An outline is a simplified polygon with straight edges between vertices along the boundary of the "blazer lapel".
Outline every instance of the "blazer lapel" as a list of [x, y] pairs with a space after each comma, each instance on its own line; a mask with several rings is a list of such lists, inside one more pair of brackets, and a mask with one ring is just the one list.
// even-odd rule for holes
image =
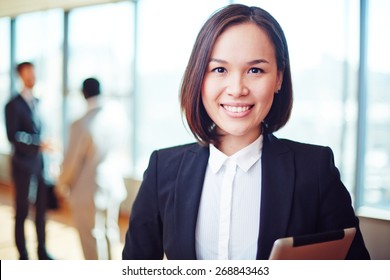
[[195, 242], [195, 231], [200, 200], [203, 186], [204, 178], [209, 156], [209, 148], [198, 145], [194, 145], [192, 149], [187, 150], [183, 157], [182, 163], [178, 172], [178, 177], [175, 188], [174, 216], [175, 222], [177, 242], [177, 249], [182, 259], [196, 259]]
[[32, 104], [28, 104], [28, 102], [19, 94], [18, 96], [20, 105], [25, 108], [23, 109], [26, 113], [31, 115], [30, 119], [31, 121], [31, 127], [35, 134], [36, 133], [40, 133], [41, 127], [41, 123], [38, 114], [38, 110], [37, 108], [39, 100], [38, 99], [34, 97], [34, 99], [32, 102]]
[[273, 243], [276, 239], [285, 236], [287, 229], [291, 206], [295, 179], [293, 154], [291, 150], [278, 139], [271, 134], [264, 136], [262, 159], [262, 184], [261, 203], [260, 224], [258, 246], [257, 259], [268, 259]]

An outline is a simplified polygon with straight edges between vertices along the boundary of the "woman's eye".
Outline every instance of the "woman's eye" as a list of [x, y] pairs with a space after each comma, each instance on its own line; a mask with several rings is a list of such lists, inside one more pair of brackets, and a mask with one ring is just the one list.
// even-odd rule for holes
[[212, 72], [219, 73], [221, 74], [226, 72], [226, 69], [222, 67], [216, 67], [218, 68], [214, 68], [212, 71]]
[[263, 73], [263, 70], [259, 68], [251, 68], [249, 71], [249, 73], [254, 74], [258, 74]]

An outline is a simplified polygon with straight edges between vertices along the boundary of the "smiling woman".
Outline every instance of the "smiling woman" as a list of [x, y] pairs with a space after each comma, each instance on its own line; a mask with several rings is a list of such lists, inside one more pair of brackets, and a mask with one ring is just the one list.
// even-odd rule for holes
[[339, 171], [334, 164], [331, 148], [300, 143], [276, 138], [272, 133], [284, 126], [289, 118], [292, 106], [292, 85], [288, 50], [285, 36], [278, 22], [266, 11], [260, 8], [233, 4], [219, 10], [210, 17], [199, 32], [184, 75], [180, 93], [181, 107], [190, 128], [198, 143], [164, 149], [153, 152], [141, 186], [132, 209], [122, 259], [162, 259], [164, 255], [169, 259], [268, 259], [273, 243], [277, 238], [318, 233], [352, 227], [356, 228], [357, 233], [347, 255], [347, 259], [369, 259], [359, 226], [359, 221], [352, 208], [350, 195], [340, 179]]
[[[263, 128], [269, 132], [273, 132], [284, 126], [290, 116], [292, 104], [292, 87], [287, 44], [283, 33], [278, 22], [271, 17], [266, 11], [262, 10], [249, 16], [243, 16], [229, 17], [229, 11], [222, 11], [218, 17], [210, 18], [208, 25], [203, 27], [199, 34], [190, 58], [189, 64], [184, 75], [181, 91], [181, 98], [182, 110], [195, 137], [202, 143], [206, 144], [210, 143], [219, 144], [221, 131], [221, 127], [215, 126], [217, 120], [212, 118], [209, 103], [205, 98], [211, 87], [216, 86], [227, 91], [230, 99], [223, 97], [222, 101], [231, 103], [223, 106], [222, 112], [229, 112], [228, 107], [233, 111], [242, 110], [243, 106], [249, 106], [252, 112], [251, 116], [255, 116], [259, 135], [260, 128], [259, 124], [263, 123]], [[247, 86], [256, 88], [257, 96], [262, 95], [266, 92], [270, 93], [271, 101], [264, 107], [264, 101], [261, 106], [252, 104], [242, 104], [231, 99], [237, 99], [237, 95], [244, 94], [249, 90]], [[252, 135], [248, 140], [248, 144], [254, 140]], [[252, 99], [254, 94], [250, 94], [247, 99]], [[280, 29], [280, 35], [273, 31]], [[269, 16], [269, 21], [262, 20]], [[197, 73], [204, 73], [204, 79], [201, 75]], [[273, 94], [281, 90], [279, 95]], [[213, 50], [208, 46], [214, 45]], [[236, 113], [231, 116], [238, 116]], [[221, 35], [217, 39], [216, 35]]]
[[261, 124], [270, 110], [274, 95], [281, 87], [283, 71], [277, 69], [277, 63], [272, 42], [268, 38], [267, 34], [254, 23], [245, 23], [232, 26], [221, 34], [214, 46], [209, 65], [206, 71], [202, 87], [202, 100], [207, 113], [216, 125], [217, 133], [221, 137], [217, 148], [227, 155], [231, 155], [255, 141], [261, 134]]

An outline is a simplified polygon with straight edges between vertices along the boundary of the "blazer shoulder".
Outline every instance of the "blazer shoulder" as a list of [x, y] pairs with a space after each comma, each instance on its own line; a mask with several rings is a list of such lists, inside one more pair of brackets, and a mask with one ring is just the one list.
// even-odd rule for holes
[[192, 158], [202, 159], [208, 157], [208, 147], [201, 146], [199, 143], [189, 143], [191, 144], [186, 144], [165, 148], [154, 151], [151, 156], [151, 162], [156, 162], [159, 166], [163, 168], [167, 168], [168, 170], [178, 168], [183, 159], [187, 159]]
[[9, 107], [15, 106], [16, 104], [20, 104], [20, 103], [22, 100], [22, 98], [20, 94], [16, 94], [18, 95], [15, 95], [10, 98], [9, 99], [7, 103], [6, 104], [6, 108]]
[[314, 151], [329, 150], [331, 149], [327, 146], [325, 146], [314, 144], [306, 143], [295, 141], [288, 139], [280, 139], [285, 145], [294, 150], [301, 150]]
[[328, 158], [329, 157], [333, 158], [333, 152], [331, 148], [327, 146], [325, 146], [314, 144], [300, 142], [288, 139], [280, 138], [270, 135], [267, 140], [269, 143], [270, 149], [276, 153], [280, 153], [291, 152], [297, 157], [308, 158], [308, 159], [313, 158], [324, 157]]
[[321, 165], [325, 163], [326, 164], [330, 163], [334, 164], [334, 154], [331, 148], [327, 146], [305, 143], [295, 141], [287, 139], [280, 139], [287, 147], [293, 151], [295, 159], [298, 162], [302, 161], [304, 164], [308, 163], [312, 164], [317, 163]]
[[276, 137], [274, 134], [266, 134], [264, 137], [264, 142], [268, 145], [274, 148], [280, 149], [285, 148], [289, 148], [294, 150], [299, 149], [315, 149], [313, 150], [327, 148], [324, 146], [295, 141], [290, 139]]
[[191, 143], [180, 145], [174, 146], [166, 148], [159, 149], [154, 152], [158, 154], [159, 155], [165, 156], [170, 155], [181, 155], [184, 153], [189, 152], [198, 153], [208, 148], [204, 146], [202, 146], [198, 143], [194, 142], [195, 143]]
[[27, 103], [24, 100], [19, 93], [15, 96], [12, 96], [6, 104], [4, 108], [5, 114], [8, 122], [9, 121], [11, 120], [9, 119], [21, 112], [27, 112], [30, 110]]

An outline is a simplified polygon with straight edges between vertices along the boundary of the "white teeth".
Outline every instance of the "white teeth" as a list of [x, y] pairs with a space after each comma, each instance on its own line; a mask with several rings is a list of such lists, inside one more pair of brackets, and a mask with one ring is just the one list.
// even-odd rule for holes
[[230, 112], [237, 113], [245, 112], [246, 111], [250, 109], [250, 106], [230, 106], [224, 105], [223, 107]]

